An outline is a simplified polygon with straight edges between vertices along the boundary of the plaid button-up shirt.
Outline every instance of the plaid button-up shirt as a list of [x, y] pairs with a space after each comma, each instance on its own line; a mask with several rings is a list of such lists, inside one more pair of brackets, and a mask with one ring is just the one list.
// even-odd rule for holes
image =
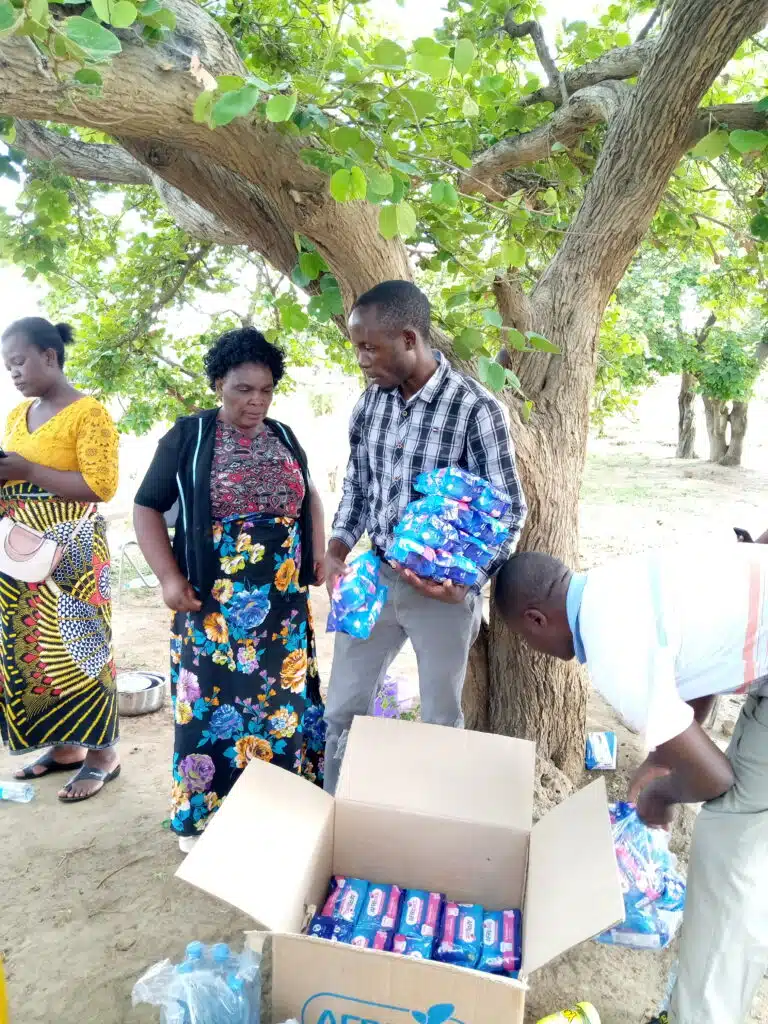
[[384, 552], [409, 502], [419, 497], [412, 484], [420, 473], [447, 466], [458, 466], [492, 483], [511, 497], [513, 506], [506, 520], [510, 532], [497, 551], [490, 569], [479, 578], [478, 587], [497, 571], [516, 547], [527, 510], [517, 471], [506, 412], [501, 405], [482, 385], [454, 370], [440, 353], [436, 353], [439, 367], [422, 389], [406, 403], [399, 390], [385, 391], [375, 385], [368, 388], [357, 403], [350, 422], [350, 458], [344, 482], [342, 499], [334, 521], [332, 536], [352, 549], [366, 530], [373, 545]]

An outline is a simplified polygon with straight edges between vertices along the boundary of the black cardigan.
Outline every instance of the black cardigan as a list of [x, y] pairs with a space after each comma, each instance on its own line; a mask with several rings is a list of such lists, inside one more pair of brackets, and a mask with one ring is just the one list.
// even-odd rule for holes
[[[218, 567], [213, 540], [210, 484], [219, 409], [213, 409], [191, 416], [180, 418], [159, 443], [155, 456], [135, 498], [136, 505], [167, 513], [178, 501], [178, 513], [173, 544], [174, 555], [181, 571], [200, 595], [209, 593], [216, 579]], [[299, 522], [302, 556], [299, 577], [300, 584], [304, 587], [315, 582], [309, 469], [306, 455], [292, 430], [276, 420], [266, 419], [265, 424], [287, 447], [300, 466], [305, 486], [305, 496], [300, 511]]]

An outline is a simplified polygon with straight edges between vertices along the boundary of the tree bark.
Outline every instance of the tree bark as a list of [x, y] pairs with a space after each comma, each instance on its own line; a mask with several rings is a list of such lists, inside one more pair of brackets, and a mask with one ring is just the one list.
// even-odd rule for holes
[[729, 420], [728, 415], [727, 403], [705, 396], [703, 398], [709, 442], [709, 462], [720, 463], [728, 451], [728, 441], [727, 436]]
[[[594, 380], [598, 330], [607, 303], [651, 221], [677, 162], [689, 144], [700, 101], [738, 45], [766, 22], [768, 0], [688, 0], [674, 5], [660, 35], [628, 48], [637, 65], [629, 70], [627, 53], [604, 57], [598, 81], [564, 75], [568, 92], [642, 71], [635, 89], [603, 89], [601, 95], [624, 98], [605, 107], [609, 120], [604, 145], [580, 210], [530, 297], [530, 324], [559, 347], [560, 354], [509, 352], [509, 362], [536, 408], [528, 424], [521, 421], [515, 401], [508, 404], [530, 514], [521, 545], [550, 552], [575, 566], [578, 562], [578, 498], [587, 440], [589, 398]], [[233, 43], [195, 0], [164, 0], [177, 16], [178, 28], [156, 47], [145, 46], [136, 32], [122, 32], [123, 53], [103, 69], [104, 87], [100, 95], [84, 95], [71, 104], [66, 84], [44, 62], [27, 37], [0, 39], [0, 112], [34, 121], [76, 124], [110, 132], [127, 153], [173, 190], [171, 196], [183, 195], [245, 244], [258, 251], [283, 273], [290, 273], [296, 261], [294, 232], [311, 240], [337, 276], [347, 309], [357, 294], [384, 279], [412, 277], [404, 244], [379, 235], [377, 209], [363, 202], [337, 204], [329, 195], [327, 177], [301, 160], [300, 150], [308, 144], [257, 118], [239, 119], [215, 132], [192, 121], [192, 108], [201, 87], [194, 68], [202, 66], [209, 76], [247, 74]], [[541, 754], [571, 774], [582, 767], [586, 693], [584, 679], [574, 666], [534, 656], [509, 634], [492, 610], [489, 628], [487, 728], [536, 740]], [[482, 678], [468, 712], [471, 721], [483, 722]], [[458, 363], [447, 338], [435, 340]], [[123, 161], [122, 174], [136, 173], [131, 162]], [[606, 75], [618, 55], [622, 65]]]
[[740, 401], [733, 401], [729, 415], [730, 435], [726, 452], [719, 461], [722, 466], [737, 467], [741, 465], [745, 435], [748, 423], [748, 403]]
[[696, 394], [696, 380], [695, 375], [683, 370], [678, 397], [678, 439], [676, 457], [680, 459], [696, 459], [695, 444], [696, 434], [694, 405]]

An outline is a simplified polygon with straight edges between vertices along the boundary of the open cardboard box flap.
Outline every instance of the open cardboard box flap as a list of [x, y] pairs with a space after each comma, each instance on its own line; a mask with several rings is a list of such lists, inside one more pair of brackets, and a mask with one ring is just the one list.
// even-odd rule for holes
[[624, 907], [608, 812], [605, 781], [600, 779], [575, 794], [555, 808], [534, 826], [530, 835], [524, 916], [522, 974], [526, 976], [577, 944], [607, 929], [624, 918]]
[[391, 719], [356, 717], [349, 734], [336, 796], [338, 802], [352, 802], [486, 825], [530, 831], [532, 820], [535, 762], [535, 745], [530, 742], [497, 735]]
[[[505, 737], [393, 720], [357, 717], [351, 729], [336, 801], [305, 780], [274, 765], [252, 760], [176, 875], [235, 906], [272, 933], [301, 933], [308, 906], [321, 906], [332, 873], [358, 875], [373, 881], [445, 891], [451, 898], [499, 909], [523, 904], [523, 971], [527, 975], [565, 950], [622, 920], [623, 908], [603, 781], [593, 784], [567, 800], [531, 829], [535, 758], [533, 744]], [[328, 956], [341, 955], [345, 947], [327, 943]], [[387, 971], [400, 960], [386, 954]], [[298, 942], [317, 944], [297, 935]]]

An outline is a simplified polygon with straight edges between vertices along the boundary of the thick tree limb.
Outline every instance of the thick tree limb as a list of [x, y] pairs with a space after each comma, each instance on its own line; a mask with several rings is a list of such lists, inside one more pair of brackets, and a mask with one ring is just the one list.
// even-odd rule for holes
[[532, 38], [540, 62], [545, 71], [550, 87], [558, 92], [558, 104], [568, 102], [568, 92], [563, 78], [548, 48], [541, 25], [538, 21], [532, 20], [521, 23], [514, 22], [514, 9], [507, 12], [504, 21], [505, 32], [513, 39], [519, 39], [527, 35]]
[[624, 83], [611, 81], [576, 92], [546, 123], [529, 132], [510, 136], [500, 141], [481, 154], [461, 179], [461, 189], [466, 193], [479, 192], [491, 199], [500, 199], [510, 193], [510, 189], [501, 175], [519, 166], [547, 159], [551, 155], [553, 145], [558, 142], [567, 149], [573, 146], [586, 130], [596, 124], [609, 121], [621, 107], [628, 90]]
[[[508, 196], [519, 189], [518, 182], [504, 178], [509, 172], [523, 165], [547, 159], [551, 155], [553, 143], [558, 142], [567, 149], [575, 145], [580, 135], [595, 124], [608, 122], [631, 92], [631, 88], [619, 82], [607, 82], [574, 94], [547, 122], [527, 133], [511, 135], [501, 140], [480, 155], [461, 180], [462, 192], [481, 193], [493, 201]], [[752, 103], [733, 103], [701, 108], [690, 126], [684, 151], [691, 148], [706, 135], [721, 126], [730, 129], [752, 129], [762, 131], [768, 130], [768, 112], [758, 111]]]
[[[30, 120], [77, 124], [109, 132], [141, 163], [212, 214], [232, 232], [274, 260], [281, 271], [293, 269], [295, 246], [290, 267], [286, 266], [295, 231], [313, 241], [338, 275], [346, 302], [385, 276], [411, 277], [405, 250], [400, 240], [385, 240], [377, 231], [377, 210], [363, 203], [337, 204], [329, 195], [326, 176], [299, 157], [306, 140], [290, 137], [265, 120], [239, 119], [215, 132], [193, 121], [191, 114], [200, 86], [190, 69], [193, 59], [210, 75], [248, 75], [232, 41], [195, 0], [166, 0], [177, 17], [177, 28], [164, 43], [148, 48], [132, 30], [121, 34], [123, 53], [103, 69], [104, 86], [100, 96], [76, 94], [43, 63], [29, 38], [0, 39], [0, 112]], [[346, 236], [353, 247], [364, 239], [366, 258], [345, 263], [349, 251], [337, 241]]]
[[[562, 76], [569, 95], [609, 80], [619, 81], [636, 77], [649, 59], [657, 43], [657, 38], [633, 43], [629, 46], [609, 51], [592, 61], [572, 70], [564, 72]], [[560, 99], [560, 89], [550, 84], [525, 97], [520, 101], [520, 105], [525, 107], [545, 102], [558, 103]]]
[[50, 163], [56, 170], [76, 178], [98, 182], [107, 182], [118, 185], [151, 185], [150, 171], [118, 146], [107, 144], [91, 144], [63, 135], [35, 122], [19, 119], [15, 122], [16, 130], [15, 146], [30, 158]]

